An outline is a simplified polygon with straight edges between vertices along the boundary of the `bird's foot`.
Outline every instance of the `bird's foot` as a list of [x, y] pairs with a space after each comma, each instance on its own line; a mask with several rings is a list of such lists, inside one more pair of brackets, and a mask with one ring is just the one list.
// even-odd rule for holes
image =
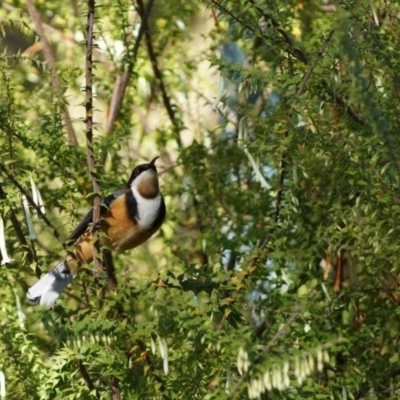
[[95, 222], [91, 222], [87, 225], [90, 227], [94, 229], [98, 229], [100, 228], [102, 224], [101, 220], [99, 220]]

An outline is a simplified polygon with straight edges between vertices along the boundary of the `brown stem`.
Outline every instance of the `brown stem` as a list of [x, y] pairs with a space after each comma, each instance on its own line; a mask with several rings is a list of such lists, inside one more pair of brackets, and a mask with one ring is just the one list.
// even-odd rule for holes
[[[35, 249], [30, 247], [28, 242], [21, 228], [21, 226], [13, 209], [11, 208], [9, 212], [9, 217], [18, 238], [20, 245], [27, 250], [27, 255], [28, 259], [31, 264], [36, 263], [37, 266], [37, 259]], [[0, 198], [6, 198], [5, 193], [3, 189], [0, 184]], [[39, 277], [41, 273], [37, 267], [35, 272]]]
[[104, 251], [103, 254], [103, 259], [105, 268], [107, 273], [107, 277], [109, 288], [112, 291], [116, 291], [118, 284], [118, 283], [115, 271], [115, 267], [113, 261], [112, 253], [109, 251]]
[[[43, 50], [47, 64], [50, 70], [51, 74], [51, 80], [52, 84], [56, 91], [58, 97], [62, 96], [62, 89], [61, 84], [59, 78], [57, 74], [55, 57], [52, 52], [50, 44], [45, 34], [39, 14], [36, 8], [33, 0], [26, 0], [27, 9], [30, 16], [35, 26], [37, 33], [41, 36], [41, 40], [43, 45]], [[63, 106], [62, 115], [67, 129], [67, 133], [72, 144], [76, 147], [78, 147], [78, 143], [76, 135], [72, 125], [71, 119], [66, 106]]]
[[[149, 17], [154, 1], [155, 0], [149, 0], [142, 16], [142, 22], [130, 56], [126, 65], [127, 69], [122, 75], [118, 75], [115, 83], [111, 101], [110, 103], [108, 119], [106, 125], [106, 134], [109, 135], [113, 131], [114, 125], [120, 113], [122, 107], [123, 99], [136, 63], [138, 51], [145, 29], [145, 25]], [[105, 163], [107, 155], [107, 150], [105, 149], [101, 157], [100, 162], [102, 165]]]
[[[93, 212], [93, 224], [96, 226], [100, 221], [100, 206], [101, 202], [100, 187], [97, 173], [95, 167], [93, 144], [93, 67], [92, 56], [94, 33], [93, 34], [95, 17], [95, 0], [88, 0], [87, 7], [88, 7], [86, 33], [86, 63], [85, 67], [86, 89], [86, 147], [88, 171], [91, 179], [94, 193]], [[95, 268], [98, 275], [100, 275], [102, 268], [100, 260], [98, 256], [101, 253], [98, 234], [98, 230], [95, 226], [93, 234], [93, 256]]]
[[342, 278], [343, 272], [342, 257], [341, 250], [338, 250], [337, 253], [336, 264], [335, 277], [335, 281], [333, 289], [335, 293], [339, 293], [341, 289]]
[[41, 208], [35, 203], [30, 195], [14, 177], [8, 170], [4, 164], [0, 162], [0, 169], [6, 176], [18, 189], [27, 199], [31, 206], [35, 209], [37, 213], [49, 228], [53, 230], [53, 234], [55, 237], [63, 246], [66, 250], [67, 247], [62, 237], [54, 226], [51, 222], [46, 216], [46, 215], [42, 213]]
[[[79, 370], [81, 374], [81, 375], [90, 391], [93, 392], [91, 391], [95, 390], [95, 387], [91, 378], [85, 366], [81, 360], [79, 360], [78, 363]], [[99, 398], [99, 395], [96, 390], [96, 398]]]
[[265, 21], [269, 21], [272, 25], [283, 38], [289, 47], [288, 52], [295, 57], [301, 61], [305, 64], [308, 64], [308, 59], [304, 52], [297, 48], [294, 48], [294, 41], [291, 37], [286, 31], [286, 30], [279, 26], [279, 24], [273, 17], [257, 6], [255, 0], [249, 0], [254, 5], [256, 10], [262, 15]]
[[[293, 105], [298, 101], [301, 95], [305, 92], [306, 86], [307, 83], [320, 59], [324, 53], [332, 38], [335, 31], [335, 29], [332, 29], [329, 33], [327, 37], [324, 41], [316, 56], [307, 71], [303, 78], [300, 86], [297, 92], [293, 101]], [[292, 105], [292, 108], [290, 116], [292, 116], [294, 107]]]
[[112, 400], [121, 400], [121, 396], [120, 391], [118, 378], [116, 376], [112, 375], [111, 378], [112, 396]]
[[[0, 169], [5, 175], [21, 193], [21, 194], [25, 196], [28, 202], [36, 211], [38, 215], [53, 232], [53, 236], [58, 240], [67, 254], [79, 263], [80, 261], [75, 254], [69, 248], [58, 231], [51, 222], [42, 211], [40, 207], [35, 203], [30, 195], [16, 179], [8, 170], [4, 164], [0, 162]], [[36, 259], [36, 252], [32, 242], [31, 244], [31, 248], [33, 256], [33, 259]], [[36, 269], [36, 274], [39, 275], [38, 269]], [[19, 236], [22, 234], [20, 232]]]
[[335, 103], [343, 109], [344, 109], [346, 114], [359, 125], [363, 126], [366, 124], [365, 123], [361, 118], [345, 101], [340, 95], [335, 92], [331, 90], [329, 90], [329, 86], [328, 82], [324, 79], [322, 79], [321, 83], [324, 88], [325, 88], [328, 95], [332, 98]]
[[[276, 28], [279, 33], [284, 39], [288, 45], [287, 52], [305, 64], [307, 64], [308, 60], [304, 52], [298, 49], [293, 47], [294, 42], [286, 31], [282, 28], [280, 28], [278, 23], [271, 17], [262, 11], [262, 9], [258, 7], [255, 7], [260, 14], [267, 20], [271, 21], [272, 25]], [[247, 24], [236, 16], [234, 14], [221, 4], [214, 0], [210, 1], [215, 5], [221, 10], [247, 29], [252, 32], [260, 36], [261, 40], [264, 41], [270, 38], [266, 38], [264, 32], [260, 29], [256, 29], [251, 26]]]
[[158, 65], [158, 62], [156, 54], [154, 50], [152, 39], [148, 23], [148, 21], [144, 19], [144, 6], [142, 0], [137, 0], [138, 8], [144, 25], [145, 33], [145, 39], [148, 53], [151, 63], [154, 75], [160, 88], [163, 102], [168, 115], [175, 132], [176, 139], [179, 147], [181, 147], [182, 143], [180, 135], [180, 129], [179, 122], [176, 118], [174, 110], [170, 99], [167, 93], [162, 73]]

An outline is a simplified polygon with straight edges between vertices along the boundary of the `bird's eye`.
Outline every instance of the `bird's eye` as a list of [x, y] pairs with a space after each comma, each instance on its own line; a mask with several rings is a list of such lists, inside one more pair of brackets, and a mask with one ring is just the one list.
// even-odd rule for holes
[[141, 172], [141, 171], [138, 167], [134, 172], [135, 177], [139, 176]]

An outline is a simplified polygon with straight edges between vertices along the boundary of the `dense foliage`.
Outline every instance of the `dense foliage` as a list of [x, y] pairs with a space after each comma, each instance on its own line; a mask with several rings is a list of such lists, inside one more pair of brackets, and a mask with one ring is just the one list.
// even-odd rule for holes
[[[1, 3], [0, 108], [0, 210], [9, 262], [3, 249], [0, 277], [0, 396], [9, 399], [162, 399], [317, 398], [398, 398], [400, 389], [399, 334], [400, 141], [399, 4], [386, 1], [260, 1], [256, 0], [162, 1], [96, 0], [93, 58], [95, 172], [104, 196], [123, 186], [134, 166], [161, 154], [158, 165], [168, 216], [159, 234], [138, 249], [114, 255], [118, 285], [107, 289], [107, 276], [96, 277], [91, 266], [85, 266], [52, 311], [26, 304], [26, 288], [67, 254], [59, 238], [65, 238], [93, 203], [93, 189], [87, 165], [85, 90], [87, 13], [93, 2], [10, 1]], [[43, 217], [30, 203], [34, 232], [28, 227], [22, 194], [29, 199], [36, 184], [47, 212]]]

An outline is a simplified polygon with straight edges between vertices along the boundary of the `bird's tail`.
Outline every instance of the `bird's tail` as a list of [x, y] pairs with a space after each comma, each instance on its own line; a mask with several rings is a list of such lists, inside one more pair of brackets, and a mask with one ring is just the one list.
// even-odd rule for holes
[[71, 273], [67, 265], [66, 261], [61, 261], [54, 269], [45, 275], [28, 290], [27, 295], [28, 301], [32, 304], [37, 304], [46, 306], [48, 308], [52, 307], [55, 301], [66, 287], [72, 280], [75, 277]]

